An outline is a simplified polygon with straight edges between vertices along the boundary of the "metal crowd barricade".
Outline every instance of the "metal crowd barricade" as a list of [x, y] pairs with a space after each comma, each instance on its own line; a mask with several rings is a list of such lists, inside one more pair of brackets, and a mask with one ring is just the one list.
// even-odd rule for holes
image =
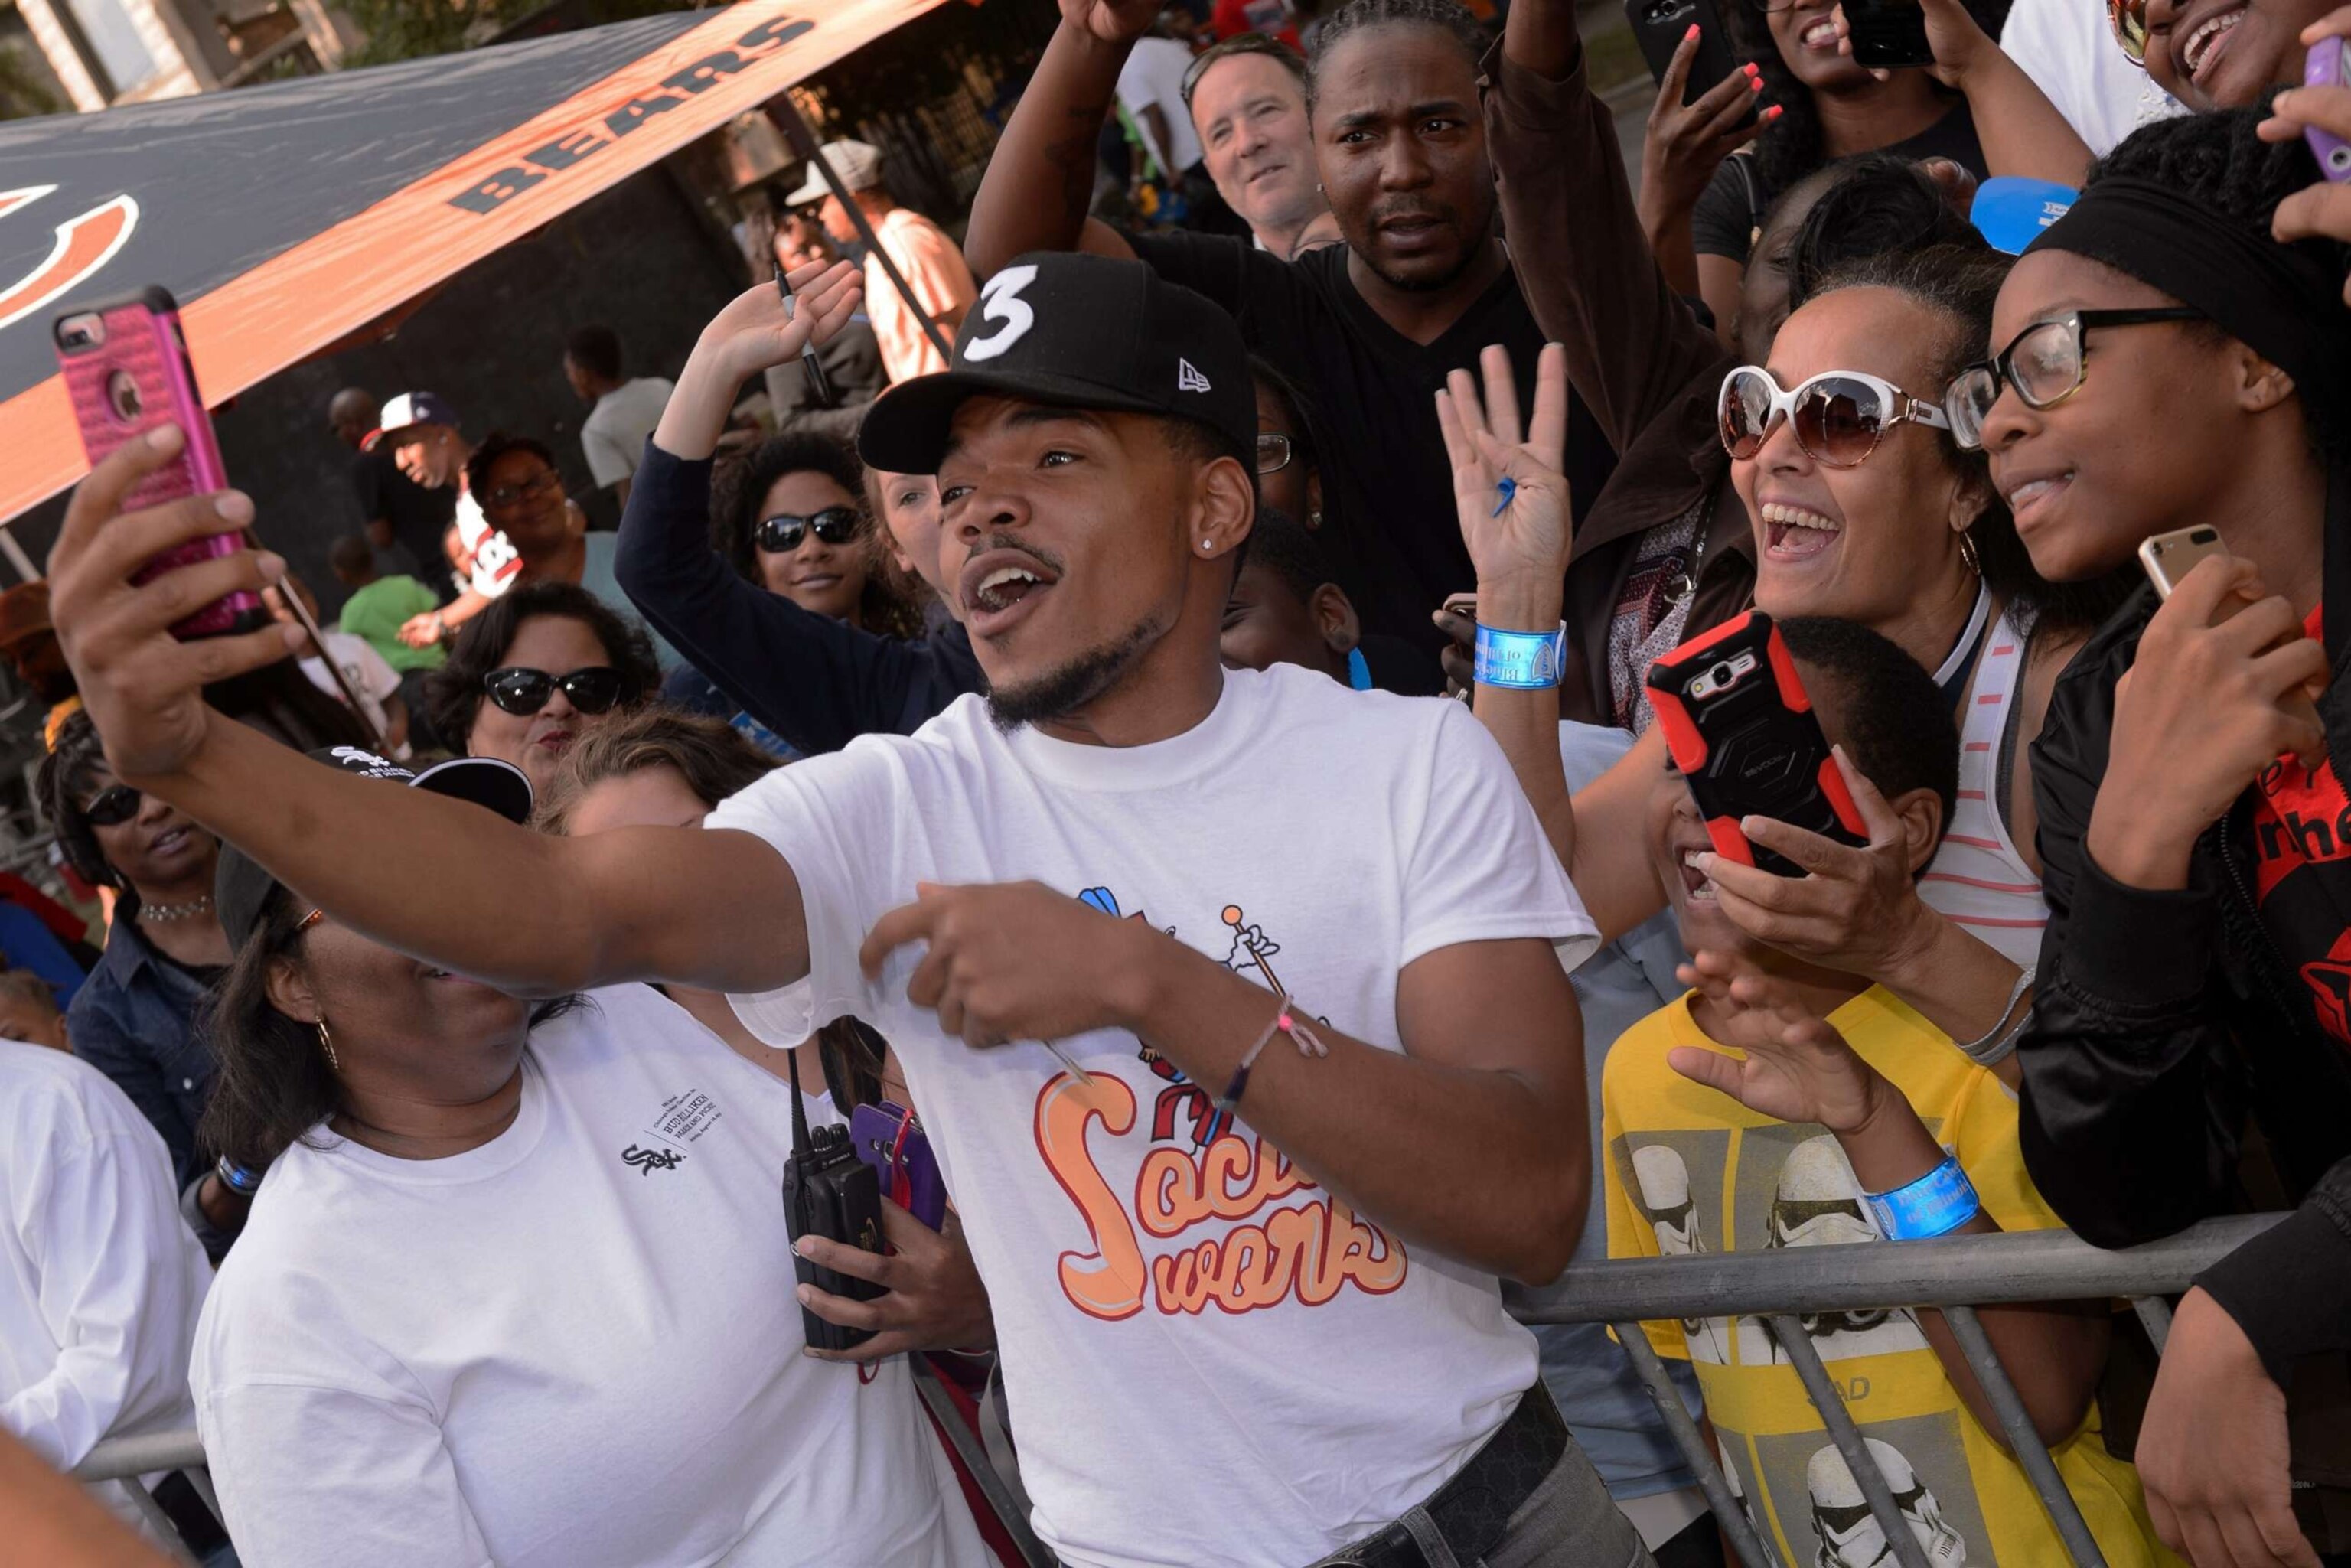
[[1977, 1307], [2046, 1301], [2127, 1298], [2160, 1353], [2171, 1317], [2163, 1297], [2185, 1291], [2193, 1277], [2285, 1216], [2272, 1214], [2212, 1218], [2162, 1240], [2120, 1250], [2100, 1250], [2064, 1230], [1962, 1237], [1887, 1245], [1834, 1246], [1599, 1262], [1570, 1268], [1549, 1304], [1519, 1314], [1531, 1323], [1605, 1323], [1613, 1329], [1705, 1493], [1719, 1527], [1747, 1568], [1771, 1568], [1776, 1559], [1766, 1552], [1640, 1325], [1643, 1321], [1754, 1316], [1768, 1320], [1902, 1568], [1929, 1568], [1925, 1554], [1899, 1513], [1891, 1485], [1868, 1449], [1799, 1320], [1799, 1314], [1910, 1307], [1939, 1310], [1998, 1416], [2001, 1427], [2075, 1568], [2105, 1568], [2105, 1561], [1976, 1315]]
[[[1520, 1314], [1529, 1323], [1605, 1323], [1614, 1330], [1708, 1498], [1718, 1523], [1747, 1568], [1773, 1566], [1639, 1323], [1703, 1317], [1760, 1317], [1769, 1320], [1902, 1568], [1930, 1568], [1896, 1507], [1892, 1488], [1867, 1448], [1800, 1322], [1799, 1313], [1912, 1307], [1941, 1311], [1999, 1417], [2001, 1427], [2076, 1568], [2105, 1568], [2105, 1561], [1977, 1317], [1976, 1307], [2046, 1301], [2128, 1298], [2159, 1353], [2171, 1319], [2163, 1297], [2185, 1291], [2194, 1276], [2285, 1217], [2272, 1214], [2212, 1218], [2160, 1241], [2121, 1250], [2099, 1250], [2064, 1230], [1963, 1237], [1896, 1244], [1838, 1246], [1601, 1262], [1572, 1267], [1552, 1303]], [[194, 1431], [102, 1442], [72, 1474], [86, 1484], [120, 1481], [165, 1541], [178, 1540], [139, 1477], [183, 1470], [216, 1519], [220, 1512]], [[940, 1419], [1030, 1563], [1050, 1561], [949, 1406]], [[940, 1391], [919, 1384], [927, 1404], [942, 1408]]]

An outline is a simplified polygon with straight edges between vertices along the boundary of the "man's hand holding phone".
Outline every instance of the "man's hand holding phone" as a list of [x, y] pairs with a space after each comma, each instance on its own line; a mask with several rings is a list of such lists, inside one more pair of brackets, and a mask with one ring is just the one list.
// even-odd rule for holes
[[259, 630], [183, 642], [171, 632], [173, 625], [233, 591], [256, 592], [283, 577], [284, 562], [277, 556], [240, 548], [133, 584], [132, 576], [158, 555], [204, 538], [244, 528], [255, 516], [250, 499], [234, 489], [190, 497], [126, 514], [122, 498], [180, 454], [185, 438], [176, 425], [165, 424], [120, 446], [96, 465], [73, 494], [49, 564], [52, 617], [81, 694], [117, 774], [130, 784], [178, 772], [200, 750], [214, 716], [202, 696], [205, 685], [285, 658], [300, 638], [300, 629], [270, 622]]
[[2185, 888], [2193, 842], [2281, 756], [2317, 754], [2325, 739], [2313, 714], [2294, 699], [2323, 688], [2329, 674], [2324, 647], [2303, 632], [2302, 622], [2285, 599], [2266, 594], [2252, 564], [2239, 558], [2214, 555], [2188, 572], [2148, 622], [2130, 670], [2118, 681], [2108, 760], [2086, 837], [2090, 853], [2105, 873], [2126, 885], [2151, 890]]

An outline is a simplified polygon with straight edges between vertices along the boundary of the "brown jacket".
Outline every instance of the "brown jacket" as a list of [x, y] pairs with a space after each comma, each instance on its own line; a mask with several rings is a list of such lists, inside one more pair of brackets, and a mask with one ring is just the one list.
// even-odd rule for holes
[[1715, 428], [1716, 398], [1722, 377], [1739, 361], [1664, 277], [1646, 241], [1609, 111], [1589, 89], [1582, 57], [1563, 78], [1552, 81], [1510, 63], [1498, 44], [1486, 57], [1483, 110], [1513, 267], [1536, 321], [1567, 350], [1570, 382], [1620, 455], [1617, 468], [1576, 532], [1566, 580], [1565, 615], [1582, 670], [1565, 673], [1562, 693], [1563, 716], [1609, 723], [1613, 708], [1607, 653], [1611, 617], [1646, 532], [1712, 500], [1687, 631], [1694, 635], [1747, 607], [1753, 587], [1751, 532]]

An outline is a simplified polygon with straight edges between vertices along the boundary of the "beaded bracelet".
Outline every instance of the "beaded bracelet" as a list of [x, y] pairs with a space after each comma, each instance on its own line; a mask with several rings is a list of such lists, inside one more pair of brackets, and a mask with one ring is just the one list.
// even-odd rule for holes
[[1244, 1053], [1224, 1092], [1214, 1103], [1219, 1112], [1228, 1116], [1234, 1113], [1242, 1097], [1256, 1061], [1277, 1034], [1289, 1033], [1303, 1057], [1327, 1057], [1329, 1049], [1309, 1027], [1293, 1016], [1293, 998], [1285, 991], [1280, 995], [1276, 1016]]

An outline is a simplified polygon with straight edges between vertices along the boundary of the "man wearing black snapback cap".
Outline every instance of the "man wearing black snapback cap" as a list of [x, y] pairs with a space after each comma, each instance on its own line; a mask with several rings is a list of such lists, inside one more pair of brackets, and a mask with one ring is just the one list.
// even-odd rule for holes
[[[247, 555], [131, 586], [149, 555], [219, 525], [201, 498], [117, 518], [119, 497], [165, 454], [142, 445], [99, 466], [76, 497], [51, 566], [67, 648], [119, 772], [243, 844], [340, 920], [428, 959], [454, 957], [502, 988], [549, 995], [639, 977], [725, 988], [763, 1039], [798, 1044], [814, 1022], [854, 1013], [893, 1041], [990, 1292], [1040, 1532], [1069, 1564], [1636, 1563], [1649, 1561], [1538, 1385], [1533, 1341], [1501, 1311], [1496, 1275], [1549, 1279], [1573, 1246], [1588, 1184], [1580, 1023], [1563, 970], [1595, 937], [1495, 744], [1458, 705], [1353, 693], [1312, 671], [1225, 672], [1217, 627], [1255, 510], [1247, 359], [1229, 318], [1133, 261], [1023, 256], [963, 326], [952, 371], [885, 393], [865, 426], [869, 461], [940, 476], [943, 564], [991, 684], [910, 737], [875, 737], [766, 777], [695, 829], [541, 838], [413, 790], [372, 790], [295, 761], [202, 708], [204, 668], [274, 654], [268, 638], [176, 644], [167, 632], [190, 595], [262, 577]], [[770, 288], [741, 296], [708, 329], [670, 410], [797, 351], [854, 303], [839, 273], [807, 290], [796, 321]], [[824, 1311], [853, 1323], [868, 1307], [826, 1299]]]

